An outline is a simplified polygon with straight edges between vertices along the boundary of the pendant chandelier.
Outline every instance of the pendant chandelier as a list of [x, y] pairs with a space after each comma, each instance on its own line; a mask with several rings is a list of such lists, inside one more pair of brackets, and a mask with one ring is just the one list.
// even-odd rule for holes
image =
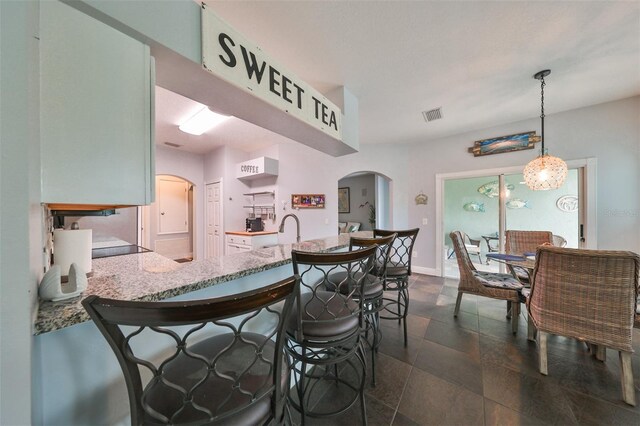
[[568, 172], [566, 163], [562, 159], [547, 154], [544, 144], [544, 89], [545, 83], [544, 78], [550, 74], [551, 70], [544, 70], [535, 74], [534, 78], [541, 81], [541, 151], [540, 156], [528, 163], [525, 167], [523, 173], [526, 185], [532, 190], [545, 190], [556, 189], [562, 186], [566, 178]]

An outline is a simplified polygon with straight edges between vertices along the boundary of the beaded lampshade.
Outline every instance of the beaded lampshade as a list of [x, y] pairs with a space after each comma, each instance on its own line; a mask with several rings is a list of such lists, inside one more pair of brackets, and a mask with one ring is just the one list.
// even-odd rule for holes
[[562, 186], [567, 176], [568, 171], [566, 163], [560, 158], [546, 154], [538, 157], [527, 164], [524, 169], [523, 174], [526, 185], [533, 190], [545, 190], [556, 189]]
[[535, 74], [534, 78], [541, 81], [541, 155], [527, 164], [524, 169], [523, 174], [526, 185], [532, 190], [547, 190], [556, 189], [562, 186], [567, 176], [568, 169], [566, 164], [562, 159], [547, 154], [544, 147], [544, 89], [545, 83], [544, 78], [550, 74], [550, 70], [544, 70]]

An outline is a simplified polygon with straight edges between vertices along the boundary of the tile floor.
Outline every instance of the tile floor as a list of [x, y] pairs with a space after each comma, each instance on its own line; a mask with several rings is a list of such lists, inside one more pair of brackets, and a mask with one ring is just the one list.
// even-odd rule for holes
[[[606, 363], [599, 362], [589, 354], [584, 344], [557, 336], [549, 338], [549, 375], [545, 377], [537, 372], [537, 345], [527, 341], [525, 314], [521, 317], [518, 335], [511, 334], [509, 321], [505, 319], [506, 302], [465, 295], [458, 318], [453, 317], [458, 280], [420, 275], [413, 275], [410, 285], [409, 343], [403, 347], [402, 330], [395, 321], [382, 321], [384, 337], [377, 358], [377, 387], [372, 387], [367, 379], [366, 400], [369, 425], [540, 425], [549, 424], [572, 425], [640, 425], [640, 405], [634, 408], [621, 401], [619, 363], [617, 353], [608, 350]], [[359, 404], [357, 402], [349, 411], [333, 418], [319, 420], [309, 419], [305, 424], [361, 425]], [[636, 397], [640, 401], [640, 334], [636, 329], [634, 336], [636, 352], [633, 357]], [[329, 407], [341, 400], [340, 388], [330, 386], [318, 404]]]

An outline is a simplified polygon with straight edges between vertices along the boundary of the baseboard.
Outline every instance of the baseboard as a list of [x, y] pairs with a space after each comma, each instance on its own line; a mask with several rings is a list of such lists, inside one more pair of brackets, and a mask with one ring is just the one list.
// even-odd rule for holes
[[439, 276], [442, 274], [435, 268], [431, 268], [416, 266], [412, 266], [411, 269], [412, 269], [412, 273], [414, 272], [419, 274], [435, 276]]

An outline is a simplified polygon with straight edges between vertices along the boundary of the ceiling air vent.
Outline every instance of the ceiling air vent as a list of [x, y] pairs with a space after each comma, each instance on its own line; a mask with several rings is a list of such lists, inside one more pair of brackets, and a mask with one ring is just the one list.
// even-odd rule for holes
[[441, 107], [438, 107], [438, 108], [427, 111], [423, 111], [423, 116], [426, 122], [429, 122], [440, 119], [442, 118], [442, 114]]
[[164, 142], [165, 145], [176, 148], [181, 147], [182, 145], [170, 142]]

